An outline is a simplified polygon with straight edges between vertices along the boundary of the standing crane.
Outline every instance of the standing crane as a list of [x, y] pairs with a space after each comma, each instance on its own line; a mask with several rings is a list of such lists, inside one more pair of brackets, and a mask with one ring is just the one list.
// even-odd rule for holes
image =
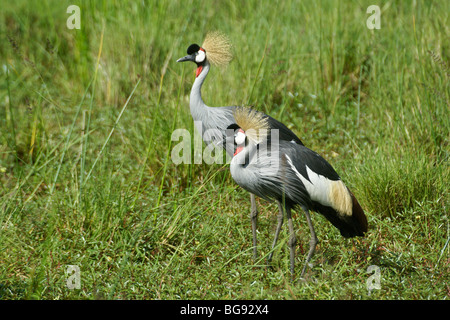
[[[297, 207], [303, 210], [311, 233], [310, 245], [305, 265], [302, 270], [301, 277], [303, 277], [308, 263], [313, 255], [318, 241], [309, 212], [311, 210], [320, 213], [336, 227], [340, 230], [341, 235], [347, 238], [364, 235], [368, 228], [366, 215], [352, 192], [347, 188], [331, 165], [317, 153], [300, 144], [293, 143], [282, 139], [273, 139], [269, 125], [266, 119], [259, 114], [248, 108], [239, 108], [234, 110], [235, 124], [230, 125], [229, 129], [234, 129], [232, 134], [226, 138], [228, 145], [232, 137], [231, 143], [235, 152], [230, 164], [231, 174], [236, 183], [251, 193], [268, 200], [276, 200], [280, 206], [285, 209], [290, 235], [288, 243], [290, 251], [290, 269], [292, 278], [294, 273], [296, 238], [290, 210]], [[279, 219], [269, 260], [270, 260], [283, 223], [283, 218]]]
[[[226, 137], [226, 130], [231, 124], [236, 123], [233, 113], [237, 106], [214, 107], [210, 107], [205, 104], [201, 95], [201, 88], [205, 79], [209, 72], [211, 65], [222, 66], [226, 65], [231, 61], [233, 57], [231, 49], [232, 45], [228, 38], [223, 33], [215, 31], [207, 34], [202, 45], [194, 44], [190, 45], [187, 50], [187, 55], [177, 60], [177, 62], [191, 61], [197, 65], [196, 73], [196, 77], [190, 93], [190, 109], [197, 131], [204, 133], [202, 137], [206, 144], [214, 143], [217, 145], [222, 143]], [[258, 115], [266, 120], [267, 124], [270, 129], [278, 129], [281, 138], [299, 145], [303, 145], [300, 139], [289, 129], [285, 125], [271, 117], [261, 112], [255, 111]], [[255, 196], [251, 192], [251, 211], [250, 216], [252, 225], [253, 243], [253, 253], [255, 260], [257, 256], [257, 237], [256, 232], [258, 211], [256, 205]], [[279, 216], [284, 214], [279, 205]], [[233, 150], [226, 150], [228, 154], [233, 155]]]

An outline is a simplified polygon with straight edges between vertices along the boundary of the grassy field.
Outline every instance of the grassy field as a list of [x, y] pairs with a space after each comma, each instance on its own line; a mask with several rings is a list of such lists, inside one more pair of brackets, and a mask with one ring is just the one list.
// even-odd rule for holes
[[[46, 1], [4, 1], [0, 15], [0, 284], [0, 299], [450, 299], [449, 146], [450, 112], [450, 3], [446, 1], [240, 1]], [[212, 69], [203, 87], [203, 98], [209, 106], [252, 105], [287, 124], [308, 146], [323, 155], [332, 164], [365, 208], [370, 228], [366, 238], [345, 240], [321, 215], [311, 215], [320, 241], [305, 280], [290, 282], [286, 225], [274, 255], [273, 268], [266, 268], [265, 259], [269, 252], [276, 224], [277, 205], [257, 199], [259, 211], [259, 260], [253, 261], [249, 195], [232, 181], [227, 164], [174, 164], [171, 159], [173, 129], [184, 128], [193, 133], [193, 123], [189, 110], [189, 91], [194, 79], [194, 64], [176, 64], [191, 43], [201, 43], [208, 30], [220, 30], [228, 34], [234, 45], [235, 58], [226, 69]], [[298, 237], [297, 268], [298, 276], [308, 249], [309, 231], [302, 213], [293, 215]], [[381, 7], [381, 29], [370, 30], [366, 25], [368, 5], [377, 4]], [[78, 266], [82, 288], [72, 290], [67, 287], [68, 265]], [[80, 29], [69, 29], [67, 7], [72, 4], [80, 6]], [[367, 285], [376, 274], [366, 272], [371, 265], [379, 266], [379, 288], [369, 292]]]

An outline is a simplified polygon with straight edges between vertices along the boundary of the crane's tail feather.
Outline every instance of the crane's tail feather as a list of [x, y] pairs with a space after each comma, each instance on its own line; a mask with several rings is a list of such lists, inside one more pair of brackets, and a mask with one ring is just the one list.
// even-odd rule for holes
[[360, 234], [356, 234], [363, 236], [365, 232], [367, 232], [368, 228], [368, 224], [366, 215], [365, 215], [363, 210], [356, 198], [350, 190], [349, 191], [349, 192], [352, 198], [352, 215], [351, 220], [352, 218], [353, 223]]
[[328, 220], [337, 228], [339, 229], [342, 236], [348, 238], [358, 236], [364, 236], [364, 233], [368, 231], [368, 226], [367, 219], [362, 208], [358, 202], [355, 196], [348, 190], [350, 194], [352, 201], [352, 214], [344, 216], [344, 215], [338, 213], [333, 207], [325, 206], [317, 202], [313, 202], [313, 210], [318, 212], [324, 216]]

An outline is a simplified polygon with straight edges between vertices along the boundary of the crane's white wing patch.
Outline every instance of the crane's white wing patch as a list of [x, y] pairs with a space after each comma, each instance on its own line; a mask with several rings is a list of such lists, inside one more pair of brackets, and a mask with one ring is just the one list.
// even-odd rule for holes
[[303, 184], [311, 199], [325, 206], [328, 206], [333, 208], [343, 215], [352, 215], [352, 201], [349, 192], [341, 180], [331, 180], [322, 175], [316, 173], [306, 166], [306, 169], [308, 177], [304, 177], [296, 168], [287, 154], [286, 157], [291, 168]]

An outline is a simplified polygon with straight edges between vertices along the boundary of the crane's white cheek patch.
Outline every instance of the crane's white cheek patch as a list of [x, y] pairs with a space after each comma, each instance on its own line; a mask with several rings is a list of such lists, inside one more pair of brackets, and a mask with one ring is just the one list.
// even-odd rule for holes
[[345, 216], [352, 216], [352, 199], [346, 187], [341, 180], [334, 181], [316, 173], [307, 166], [306, 167], [308, 178], [301, 175], [293, 164], [290, 157], [286, 156], [289, 164], [291, 168], [304, 185], [308, 193], [312, 200], [318, 202], [322, 205], [332, 207], [342, 215]]
[[201, 63], [205, 60], [206, 56], [205, 52], [201, 49], [200, 49], [197, 54], [195, 58], [195, 60], [197, 63]]
[[235, 141], [237, 145], [242, 145], [245, 141], [245, 136], [244, 132], [240, 131], [236, 134]]

